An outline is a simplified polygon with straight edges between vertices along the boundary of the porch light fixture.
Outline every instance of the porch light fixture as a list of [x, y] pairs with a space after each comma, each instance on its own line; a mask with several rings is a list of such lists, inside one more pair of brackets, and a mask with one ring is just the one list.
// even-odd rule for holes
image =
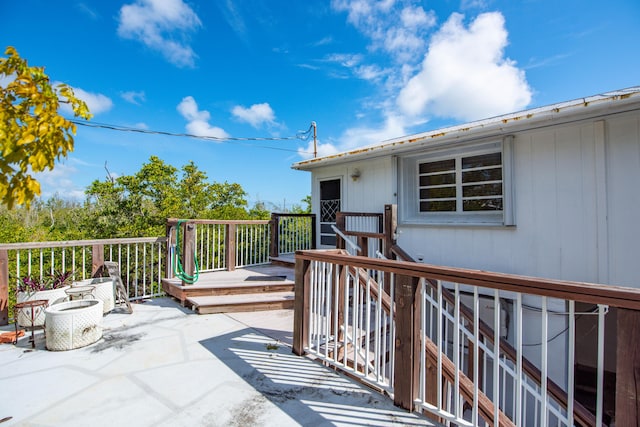
[[361, 172], [357, 168], [352, 171], [351, 175], [350, 175], [353, 181], [357, 181], [360, 177], [361, 176]]

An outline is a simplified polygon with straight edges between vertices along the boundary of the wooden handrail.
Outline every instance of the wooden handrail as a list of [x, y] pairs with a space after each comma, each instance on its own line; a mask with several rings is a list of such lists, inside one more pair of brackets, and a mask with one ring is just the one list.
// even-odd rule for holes
[[167, 241], [167, 237], [141, 237], [139, 238], [124, 238], [104, 239], [82, 240], [57, 241], [37, 242], [9, 243], [0, 244], [0, 250], [45, 249], [51, 248], [79, 246], [91, 246], [98, 245], [121, 244], [144, 243], [163, 243]]
[[615, 307], [640, 310], [640, 289], [616, 286], [562, 280], [548, 279], [451, 267], [445, 267], [413, 262], [379, 259], [367, 257], [346, 255], [335, 252], [319, 251], [296, 251], [296, 258], [312, 261], [323, 261], [343, 265], [353, 265], [364, 268], [414, 277], [422, 277], [495, 289], [570, 300], [596, 304], [604, 304]]
[[340, 230], [340, 232], [346, 236], [362, 237], [373, 238], [382, 239], [386, 236], [382, 233], [368, 232], [358, 231], [354, 231]]
[[228, 224], [245, 225], [265, 225], [270, 223], [270, 220], [225, 220], [203, 219], [182, 219], [171, 218], [167, 219], [167, 226], [175, 226], [179, 221], [186, 222], [194, 224], [219, 224], [224, 225]]
[[[379, 300], [383, 309], [390, 316], [393, 305], [390, 295], [385, 292], [381, 287], [376, 280], [368, 276], [361, 269], [354, 267], [348, 267], [350, 274], [358, 278], [358, 283], [365, 290], [368, 283], [371, 294], [375, 300]], [[481, 417], [491, 426], [495, 426], [493, 419], [493, 412], [494, 406], [490, 399], [480, 390], [478, 397], [478, 405]], [[458, 376], [460, 383], [460, 390], [462, 394], [467, 401], [473, 401], [474, 382], [463, 373], [459, 371]], [[442, 359], [443, 374], [450, 383], [454, 383], [456, 372], [453, 362], [444, 353]], [[439, 350], [434, 342], [425, 336], [425, 342], [426, 356], [430, 362], [437, 363], [438, 354]], [[515, 427], [511, 420], [500, 410], [498, 427]], [[346, 251], [341, 251], [341, 253], [346, 253]]]
[[[435, 283], [434, 279], [486, 287], [503, 290], [569, 299], [579, 302], [602, 303], [604, 297], [610, 306], [640, 310], [640, 289], [604, 286], [588, 283], [536, 278], [449, 267], [442, 267], [406, 261], [391, 261], [358, 256], [352, 256], [339, 251], [310, 252], [306, 251], [298, 251], [296, 257], [309, 261], [316, 260], [344, 265], [354, 268], [358, 267], [414, 277], [425, 277], [432, 287]], [[574, 419], [580, 426], [595, 426], [595, 416], [578, 402], [574, 402]], [[568, 397], [562, 388], [547, 378], [547, 389], [554, 399], [566, 408]], [[542, 376], [540, 370], [527, 359], [523, 359], [523, 371], [540, 385]], [[516, 351], [506, 340], [500, 339], [501, 351], [512, 361], [516, 361]], [[478, 325], [480, 332], [493, 342], [493, 329], [481, 320]], [[466, 306], [461, 306], [461, 315], [468, 321], [473, 323], [473, 313]], [[454, 297], [449, 290], [443, 288], [443, 297], [452, 305]], [[392, 250], [396, 255], [409, 256], [400, 248], [396, 246]]]
[[[478, 412], [488, 425], [498, 427], [515, 427], [515, 425], [503, 411], [499, 410], [499, 420], [497, 424], [494, 421], [494, 403], [482, 391], [478, 391]], [[468, 402], [473, 402], [473, 395], [474, 385], [473, 381], [462, 372], [458, 372], [458, 376], [460, 387], [460, 392]], [[452, 361], [444, 354], [442, 354], [442, 371], [445, 378], [451, 383], [455, 383], [456, 374], [456, 370]], [[427, 359], [433, 364], [437, 364], [439, 350], [436, 344], [431, 340], [426, 338], [425, 346]]]
[[[578, 402], [574, 402], [574, 416], [577, 422], [583, 426], [594, 426], [596, 422], [595, 417], [591, 412]], [[568, 397], [565, 391], [558, 385], [550, 379], [547, 378], [547, 389], [556, 401], [567, 408], [568, 404]], [[541, 385], [542, 379], [541, 371], [531, 362], [527, 358], [522, 358], [523, 371], [539, 385]], [[501, 352], [514, 363], [516, 363], [517, 355], [516, 349], [504, 339], [501, 338], [499, 343]], [[478, 327], [481, 334], [490, 340], [492, 344], [494, 341], [494, 330], [483, 321], [479, 319]], [[474, 322], [474, 315], [471, 309], [462, 304], [460, 307], [460, 313], [472, 326]], [[401, 257], [406, 261], [415, 262], [409, 254], [397, 245], [392, 246], [392, 252]], [[455, 305], [455, 296], [451, 291], [443, 287], [442, 292], [443, 298], [451, 305]], [[426, 280], [434, 289], [437, 288], [437, 283], [430, 279]]]

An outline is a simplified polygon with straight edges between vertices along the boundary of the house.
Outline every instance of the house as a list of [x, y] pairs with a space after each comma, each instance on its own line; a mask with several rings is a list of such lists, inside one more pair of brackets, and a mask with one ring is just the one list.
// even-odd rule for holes
[[319, 247], [334, 247], [334, 236], [330, 227], [337, 211], [382, 212], [385, 204], [398, 204], [398, 243], [416, 258], [429, 263], [552, 278], [640, 287], [640, 264], [636, 261], [640, 248], [640, 228], [637, 224], [640, 206], [640, 86], [386, 141], [376, 145], [334, 155], [295, 163], [292, 168], [312, 172], [312, 209], [318, 213]]
[[[385, 141], [378, 144], [330, 156], [297, 162], [292, 168], [312, 172], [312, 210], [318, 213], [317, 224], [319, 247], [335, 246], [335, 235], [332, 227], [336, 211], [357, 212], [383, 212], [384, 204], [396, 204], [398, 211], [398, 244], [415, 259], [424, 263], [541, 277], [640, 288], [640, 227], [637, 223], [640, 213], [640, 86]], [[591, 366], [593, 352], [576, 342], [576, 364]], [[594, 325], [586, 321], [577, 325], [577, 336], [590, 333]], [[615, 354], [605, 358], [606, 371], [615, 371]], [[607, 316], [607, 331], [615, 327], [615, 309]], [[566, 319], [558, 318], [556, 327], [560, 334], [565, 329]], [[554, 374], [562, 384], [563, 371]], [[536, 326], [529, 332], [535, 342]], [[562, 339], [553, 343], [563, 348]], [[616, 337], [613, 330], [606, 337]], [[607, 349], [616, 349], [608, 342]], [[530, 301], [534, 312], [536, 302]]]

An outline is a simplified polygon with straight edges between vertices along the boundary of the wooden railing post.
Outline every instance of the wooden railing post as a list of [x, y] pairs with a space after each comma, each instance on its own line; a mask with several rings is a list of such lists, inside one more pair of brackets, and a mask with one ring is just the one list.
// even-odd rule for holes
[[393, 245], [397, 244], [397, 238], [396, 234], [397, 230], [397, 205], [387, 204], [389, 205], [385, 205], [384, 212], [384, 220], [383, 231], [385, 236], [384, 243], [384, 254], [387, 259], [393, 259], [394, 255], [392, 249]]
[[[186, 221], [183, 226], [182, 235], [182, 248], [181, 252], [182, 256], [182, 265], [186, 277], [193, 277], [195, 273], [195, 264], [194, 260], [195, 250], [195, 236], [196, 228], [195, 224]], [[182, 283], [183, 286], [188, 285], [193, 283], [188, 283], [183, 280]]]
[[166, 226], [166, 236], [167, 240], [166, 245], [166, 254], [165, 277], [168, 278], [172, 278], [173, 276], [174, 261], [172, 253], [172, 248], [175, 244], [175, 233], [172, 233], [172, 231], [176, 225], [176, 219], [168, 218]]
[[315, 214], [311, 214], [311, 249], [316, 249], [317, 247], [317, 233], [316, 216]]
[[93, 244], [92, 247], [92, 277], [97, 277], [102, 275], [103, 268], [104, 264], [104, 245], [100, 244]]
[[279, 256], [279, 222], [280, 216], [276, 213], [272, 213], [270, 223], [271, 232], [270, 241], [270, 256], [275, 258]]
[[294, 288], [295, 292], [293, 332], [293, 352], [297, 355], [301, 356], [305, 353], [304, 349], [308, 346], [309, 341], [308, 328], [308, 322], [310, 314], [309, 291], [308, 293], [310, 276], [309, 275], [310, 261], [296, 258], [295, 263], [295, 284]]
[[640, 426], [640, 311], [619, 308], [617, 314], [617, 344], [616, 377], [615, 420], [617, 426]]
[[8, 325], [8, 313], [9, 281], [8, 258], [8, 250], [0, 250], [0, 325]]
[[395, 374], [394, 385], [394, 404], [404, 409], [412, 411], [414, 406], [414, 401], [418, 391], [419, 361], [416, 357], [416, 346], [419, 345], [419, 339], [416, 343], [415, 318], [417, 283], [414, 278], [398, 274], [395, 281], [396, 333], [395, 344], [395, 355], [394, 370]]
[[358, 236], [357, 241], [359, 246], [361, 250], [359, 254], [356, 254], [367, 257], [369, 256], [369, 241], [368, 237], [362, 236]]
[[[343, 212], [337, 212], [336, 215], [336, 226], [339, 230], [344, 232], [346, 228], [346, 217], [341, 213]], [[336, 249], [344, 249], [346, 248], [346, 244], [344, 240], [340, 235], [336, 233]]]
[[225, 253], [226, 269], [229, 271], [234, 271], [236, 266], [236, 224], [226, 224], [225, 245]]
[[[397, 205], [388, 204], [384, 206], [383, 231], [385, 236], [383, 244], [383, 254], [388, 259], [394, 259], [396, 258], [392, 249], [396, 243], [397, 219]], [[391, 274], [388, 272], [384, 272], [384, 288], [385, 292], [390, 293]]]

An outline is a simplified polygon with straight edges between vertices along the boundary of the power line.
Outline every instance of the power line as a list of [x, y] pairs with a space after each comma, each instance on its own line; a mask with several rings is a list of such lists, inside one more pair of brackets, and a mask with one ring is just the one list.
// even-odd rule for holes
[[[298, 140], [307, 141], [313, 134], [313, 122], [307, 130], [297, 132], [295, 136], [281, 137], [220, 137], [199, 135], [184, 133], [178, 133], [130, 127], [101, 123], [81, 121], [73, 119], [68, 120], [77, 125], [94, 128], [104, 129], [117, 131], [177, 137], [185, 137], [223, 143], [237, 143], [253, 141], [279, 141]], [[250, 145], [254, 147], [292, 152], [300, 152], [296, 150], [270, 146]], [[307, 152], [303, 153], [312, 154]]]

